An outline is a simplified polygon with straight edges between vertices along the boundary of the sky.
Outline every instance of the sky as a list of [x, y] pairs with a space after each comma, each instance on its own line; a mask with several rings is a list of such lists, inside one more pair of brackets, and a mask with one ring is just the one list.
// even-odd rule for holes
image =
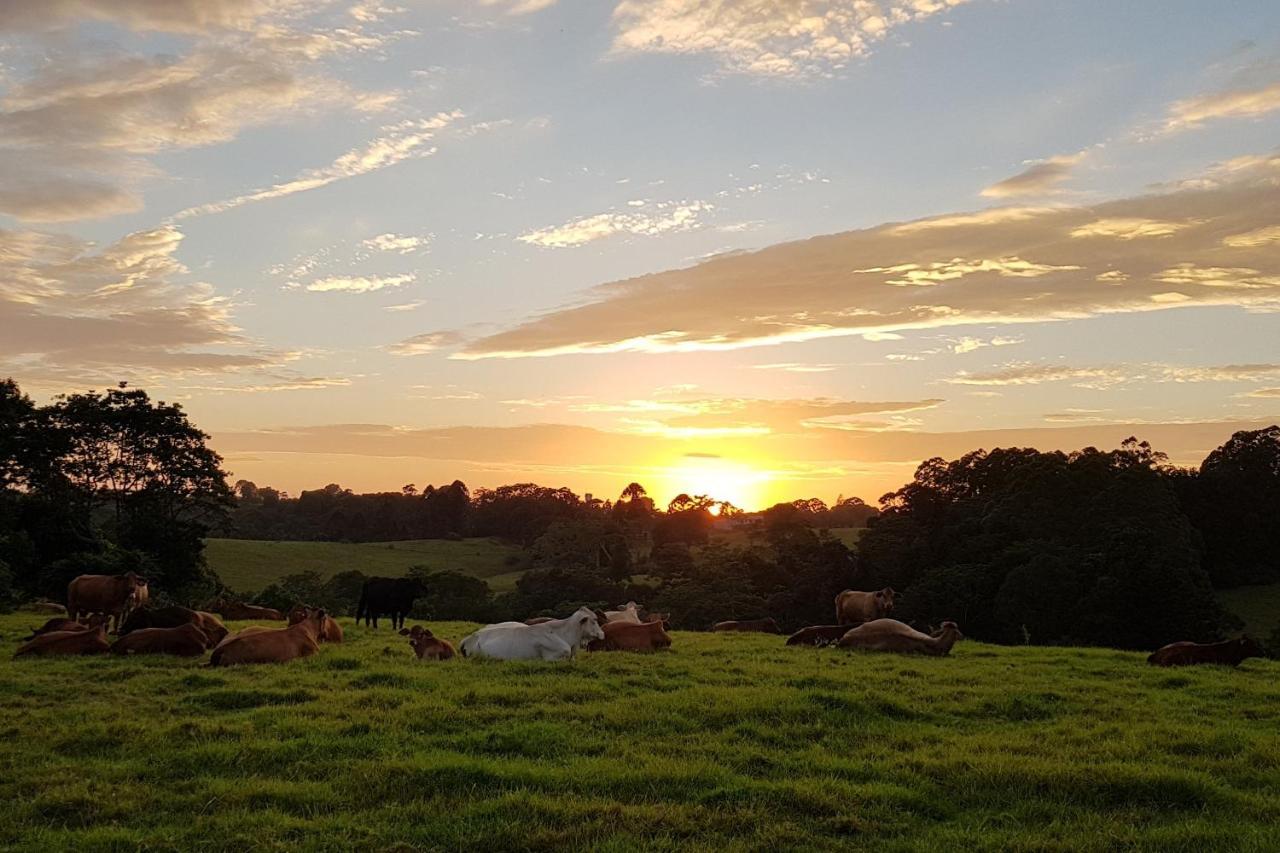
[[879, 496], [907, 481], [921, 459], [1007, 445], [1068, 450], [1144, 437], [1180, 464], [1195, 464], [1234, 431], [1276, 422], [1280, 412], [1280, 4], [1267, 0], [1214, 3], [1185, 0], [385, 0], [0, 0], [0, 369], [37, 400], [125, 381], [186, 408], [237, 478], [296, 492], [334, 482], [363, 492], [462, 480], [473, 488], [526, 480], [610, 498], [636, 479], [662, 502], [680, 492], [705, 493], [750, 509], [797, 497]]

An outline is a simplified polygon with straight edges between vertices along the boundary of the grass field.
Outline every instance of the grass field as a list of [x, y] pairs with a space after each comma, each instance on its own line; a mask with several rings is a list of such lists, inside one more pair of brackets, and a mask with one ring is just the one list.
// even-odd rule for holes
[[[173, 658], [0, 659], [0, 848], [15, 850], [675, 850], [1280, 850], [1280, 663], [1252, 660], [1237, 670], [1209, 667], [1177, 671], [1150, 669], [1141, 655], [1105, 650], [996, 647], [962, 641], [950, 658], [918, 658], [786, 648], [778, 636], [675, 633], [672, 651], [653, 655], [589, 654], [563, 664], [474, 661], [419, 665], [400, 638], [343, 623], [351, 641], [290, 665], [213, 670]], [[11, 650], [34, 616], [0, 616], [0, 641]], [[434, 626], [456, 642], [469, 625]]]
[[1259, 640], [1266, 641], [1273, 631], [1280, 630], [1280, 583], [1271, 585], [1249, 586], [1219, 592], [1219, 599], [1228, 610], [1241, 618], [1245, 623], [1244, 630]]
[[520, 549], [490, 539], [440, 540], [412, 540], [378, 543], [358, 543], [239, 540], [214, 538], [206, 540], [206, 559], [225, 584], [238, 592], [254, 592], [287, 575], [314, 570], [325, 576], [348, 570], [358, 570], [370, 575], [403, 576], [411, 566], [424, 565], [433, 570], [452, 570], [484, 579], [497, 591], [512, 590], [523, 568], [523, 555]]

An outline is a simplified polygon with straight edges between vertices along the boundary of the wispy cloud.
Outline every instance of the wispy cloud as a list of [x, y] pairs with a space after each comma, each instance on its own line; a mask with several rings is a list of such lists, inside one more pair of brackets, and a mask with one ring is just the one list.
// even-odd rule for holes
[[1073, 168], [1081, 162], [1086, 155], [1086, 151], [1074, 154], [1054, 156], [1045, 160], [1033, 162], [1021, 172], [987, 187], [980, 194], [986, 197], [995, 198], [1012, 198], [1030, 196], [1043, 196], [1058, 191], [1059, 185], [1069, 177]]
[[174, 220], [223, 212], [250, 203], [278, 198], [323, 187], [338, 181], [359, 176], [392, 166], [407, 160], [431, 156], [437, 149], [431, 143], [439, 131], [465, 115], [456, 110], [423, 119], [408, 120], [382, 128], [382, 134], [360, 148], [352, 149], [324, 167], [308, 170], [291, 180], [225, 200], [187, 208], [174, 215]]
[[522, 242], [547, 248], [566, 248], [575, 247], [620, 234], [651, 236], [667, 233], [693, 230], [701, 226], [700, 215], [714, 209], [713, 205], [700, 201], [686, 202], [642, 202], [629, 211], [613, 211], [575, 219], [560, 225], [526, 232], [517, 238]]
[[1163, 128], [1165, 133], [1197, 128], [1212, 120], [1232, 118], [1255, 118], [1280, 110], [1280, 82], [1261, 87], [1246, 89], [1237, 89], [1201, 95], [1176, 102], [1169, 109]]
[[463, 340], [461, 334], [455, 331], [437, 331], [417, 335], [388, 346], [387, 350], [395, 355], [406, 356], [413, 356], [426, 354], [457, 345]]
[[756, 0], [620, 0], [613, 13], [615, 32], [612, 50], [617, 55], [645, 53], [702, 54], [713, 58], [722, 73], [800, 80], [835, 76], [853, 61], [870, 53], [875, 44], [882, 41], [895, 29], [929, 17], [961, 4], [965, 0], [887, 0], [877, 3], [824, 0], [763, 3]]
[[322, 278], [305, 284], [293, 284], [294, 289], [298, 287], [310, 292], [333, 292], [364, 293], [375, 292], [389, 288], [400, 287], [413, 282], [416, 278], [414, 274], [401, 274], [384, 276], [334, 276]]

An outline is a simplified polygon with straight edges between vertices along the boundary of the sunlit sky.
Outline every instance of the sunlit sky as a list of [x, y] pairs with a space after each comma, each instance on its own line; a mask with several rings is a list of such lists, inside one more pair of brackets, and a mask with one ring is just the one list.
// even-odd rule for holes
[[36, 400], [125, 380], [186, 407], [238, 477], [296, 492], [334, 482], [363, 491], [462, 479], [473, 487], [529, 480], [609, 497], [637, 479], [662, 501], [680, 491], [703, 492], [752, 508], [780, 499], [859, 495], [871, 501], [907, 480], [920, 459], [998, 445], [1112, 446], [1134, 432], [1189, 464], [1237, 430], [1275, 421], [1280, 408], [1280, 3], [1258, 2], [977, 0], [413, 0], [327, 3], [290, 0], [54, 0], [0, 4], [0, 363]]

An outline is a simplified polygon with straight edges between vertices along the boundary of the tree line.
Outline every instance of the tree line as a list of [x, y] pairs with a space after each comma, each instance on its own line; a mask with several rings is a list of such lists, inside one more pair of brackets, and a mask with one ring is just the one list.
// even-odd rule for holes
[[[1046, 451], [1004, 447], [921, 463], [911, 481], [871, 506], [859, 499], [798, 500], [752, 514], [704, 495], [679, 495], [662, 509], [634, 482], [612, 501], [581, 497], [569, 490], [524, 483], [471, 491], [463, 482], [360, 496], [335, 484], [294, 496], [244, 480], [228, 487], [220, 459], [181, 408], [126, 387], [66, 396], [37, 407], [9, 380], [0, 384], [0, 603], [41, 595], [59, 599], [74, 574], [137, 571], [151, 577], [157, 594], [186, 603], [223, 588], [203, 560], [203, 539], [212, 533], [246, 538], [381, 541], [411, 538], [494, 537], [523, 547], [528, 564], [514, 591], [497, 595], [482, 581], [436, 566], [415, 569], [431, 591], [419, 606], [421, 618], [509, 619], [635, 600], [671, 615], [677, 627], [698, 629], [722, 619], [773, 616], [788, 628], [831, 621], [834, 597], [841, 589], [892, 586], [899, 592], [897, 616], [923, 627], [954, 618], [970, 636], [999, 643], [1078, 643], [1143, 648], [1179, 639], [1213, 640], [1236, 624], [1218, 605], [1213, 589], [1280, 581], [1280, 427], [1236, 433], [1195, 468], [1178, 468], [1144, 442], [1131, 439], [1115, 450]], [[257, 593], [261, 603], [287, 606], [300, 599], [350, 613], [364, 575], [354, 569], [329, 577], [314, 572], [292, 576]], [[831, 528], [866, 526], [853, 549], [829, 533]], [[712, 535], [718, 526], [734, 528], [733, 537]]]

